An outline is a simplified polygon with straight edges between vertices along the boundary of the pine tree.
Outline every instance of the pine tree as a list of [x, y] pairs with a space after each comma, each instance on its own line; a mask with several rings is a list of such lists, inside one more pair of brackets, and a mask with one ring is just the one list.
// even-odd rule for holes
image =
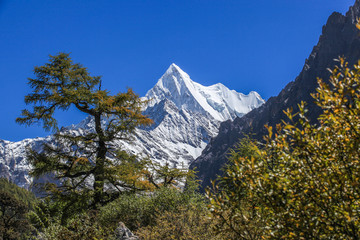
[[[34, 69], [35, 78], [29, 78], [29, 84], [33, 91], [25, 97], [25, 103], [33, 105], [32, 110], [22, 110], [22, 116], [16, 119], [18, 123], [28, 125], [39, 123], [43, 124], [44, 129], [54, 131], [54, 142], [44, 144], [42, 152], [29, 151], [28, 158], [33, 167], [31, 174], [35, 177], [46, 175], [53, 176], [61, 182], [60, 184], [46, 184], [45, 188], [51, 195], [53, 199], [62, 201], [64, 213], [63, 218], [74, 213], [78, 209], [96, 209], [114, 199], [124, 191], [134, 191], [148, 188], [142, 174], [145, 163], [117, 148], [113, 142], [117, 140], [130, 140], [135, 132], [136, 127], [149, 125], [153, 122], [148, 117], [143, 115], [141, 109], [144, 103], [130, 88], [124, 93], [112, 95], [108, 91], [101, 88], [101, 77], [90, 76], [88, 70], [80, 64], [73, 63], [68, 53], [61, 53], [50, 57], [49, 63]], [[83, 132], [80, 136], [75, 135], [69, 130], [64, 129], [59, 130], [54, 114], [57, 110], [67, 111], [70, 107], [88, 115], [94, 123], [94, 128]]]

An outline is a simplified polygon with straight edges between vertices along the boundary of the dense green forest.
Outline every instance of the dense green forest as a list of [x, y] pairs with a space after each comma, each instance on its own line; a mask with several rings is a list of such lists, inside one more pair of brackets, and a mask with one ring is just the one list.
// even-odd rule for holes
[[[287, 118], [274, 129], [268, 126], [268, 134], [262, 143], [245, 138], [232, 150], [223, 175], [213, 182], [213, 187], [208, 189], [206, 195], [198, 194], [198, 182], [193, 171], [171, 168], [167, 165], [163, 166], [118, 149], [110, 148], [110, 142], [117, 138], [130, 139], [136, 126], [151, 124], [151, 120], [141, 113], [142, 100], [130, 90], [114, 95], [101, 88], [101, 78], [90, 76], [86, 68], [71, 61], [69, 54], [62, 53], [51, 57], [49, 63], [35, 69], [36, 78], [28, 80], [33, 92], [26, 96], [25, 101], [33, 106], [32, 110], [25, 110], [17, 122], [30, 125], [41, 121], [46, 129], [54, 130], [56, 144], [45, 145], [42, 153], [29, 150], [28, 158], [33, 167], [32, 176], [38, 178], [45, 174], [50, 174], [62, 184], [47, 183], [40, 186], [47, 196], [38, 199], [31, 193], [4, 179], [0, 180], [0, 235], [2, 240], [15, 239], [122, 239], [118, 232], [119, 226], [124, 225], [141, 239], [359, 239], [360, 225], [359, 213], [360, 195], [359, 187], [360, 171], [360, 63], [350, 68], [344, 59], [340, 59], [338, 66], [332, 70], [329, 85], [319, 79], [319, 86], [316, 93], [312, 95], [316, 103], [323, 111], [315, 125], [306, 117], [306, 103], [299, 103], [299, 110], [295, 113], [290, 109], [286, 112]], [[95, 132], [89, 132], [83, 136], [74, 136], [58, 130], [56, 120], [53, 116], [56, 109], [69, 110], [70, 105], [93, 117], [96, 123]], [[105, 117], [112, 120], [105, 123], [100, 120]]]

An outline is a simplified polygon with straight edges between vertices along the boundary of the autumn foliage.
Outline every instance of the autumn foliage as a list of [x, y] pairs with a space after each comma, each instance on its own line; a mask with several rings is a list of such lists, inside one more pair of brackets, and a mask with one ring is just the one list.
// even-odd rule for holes
[[211, 201], [211, 210], [215, 219], [221, 219], [222, 224], [217, 227], [218, 232], [228, 232], [232, 239], [360, 239], [360, 190], [359, 186], [360, 170], [360, 62], [350, 69], [344, 59], [340, 59], [339, 64], [331, 73], [329, 84], [319, 79], [319, 86], [316, 93], [312, 95], [316, 103], [323, 111], [318, 120], [318, 124], [311, 124], [306, 115], [305, 103], [299, 103], [299, 112], [294, 114], [289, 109], [285, 112], [289, 120], [278, 125], [276, 129], [268, 128], [269, 133], [265, 138], [265, 145], [249, 141], [234, 150], [225, 174], [208, 194]]

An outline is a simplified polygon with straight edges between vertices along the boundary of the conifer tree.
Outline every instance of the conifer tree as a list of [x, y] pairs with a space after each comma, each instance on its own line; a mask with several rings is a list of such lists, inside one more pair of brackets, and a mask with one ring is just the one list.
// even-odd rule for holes
[[[62, 53], [50, 57], [49, 62], [44, 65], [34, 69], [35, 78], [29, 78], [29, 84], [33, 91], [25, 97], [25, 103], [33, 105], [32, 111], [27, 109], [22, 111], [22, 116], [16, 119], [19, 124], [32, 125], [36, 123], [42, 123], [45, 129], [54, 131], [53, 141], [44, 145], [41, 152], [30, 150], [27, 158], [33, 167], [31, 174], [35, 177], [40, 177], [44, 175], [53, 176], [60, 181], [60, 184], [46, 184], [45, 189], [50, 192], [53, 199], [62, 201], [64, 212], [64, 217], [81, 208], [85, 209], [89, 208], [96, 209], [112, 200], [124, 191], [144, 190], [147, 186], [142, 175], [145, 163], [117, 148], [113, 143], [117, 140], [130, 140], [135, 131], [135, 127], [148, 125], [153, 122], [147, 117], [143, 115], [141, 109], [144, 103], [130, 88], [124, 93], [112, 95], [108, 91], [101, 88], [101, 77], [91, 76], [86, 68], [77, 63], [73, 63], [68, 53]], [[58, 110], [68, 111], [71, 107], [88, 115], [95, 128], [86, 130], [80, 135], [76, 135], [70, 130], [65, 128], [60, 131], [54, 113]]]

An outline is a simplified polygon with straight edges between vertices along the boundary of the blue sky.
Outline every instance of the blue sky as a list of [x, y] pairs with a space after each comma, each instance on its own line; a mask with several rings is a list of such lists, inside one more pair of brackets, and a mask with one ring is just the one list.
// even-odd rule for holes
[[[334, 11], [345, 13], [356, 0], [259, 0], [255, 1], [231, 0], [108, 0], [99, 1], [85, 0], [48, 0], [44, 1], [26, 0], [0, 0], [0, 112], [0, 139], [15, 141], [49, 134], [36, 126], [28, 127], [17, 125], [15, 119], [25, 107], [24, 96], [30, 92], [26, 79], [32, 76], [33, 66], [44, 64], [48, 59], [48, 55], [64, 51], [70, 52], [74, 61], [82, 63], [94, 75], [103, 75], [103, 87], [115, 93], [130, 87], [141, 96], [155, 84], [171, 63], [175, 63], [191, 76], [193, 80], [205, 85], [209, 85], [221, 82], [229, 88], [246, 94], [252, 90], [259, 92], [263, 98], [267, 99], [278, 94], [282, 88], [299, 74], [306, 59], [317, 42], [328, 16]], [[59, 125], [67, 125], [78, 122], [85, 116], [75, 112], [58, 112]]]

